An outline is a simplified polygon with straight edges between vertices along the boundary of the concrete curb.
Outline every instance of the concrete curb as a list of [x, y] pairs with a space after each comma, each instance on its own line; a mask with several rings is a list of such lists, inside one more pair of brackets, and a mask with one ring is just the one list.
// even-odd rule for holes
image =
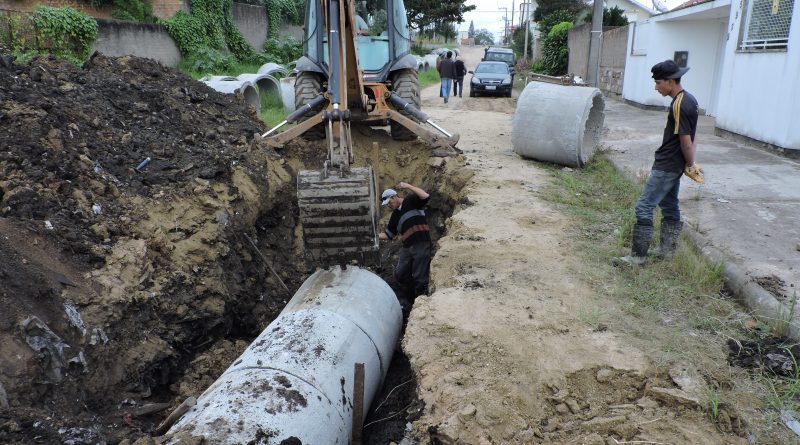
[[[688, 223], [684, 225], [683, 232], [696, 248], [712, 263], [723, 265], [723, 274], [724, 284], [738, 302], [742, 304], [753, 313], [753, 315], [774, 326], [787, 319], [790, 309], [764, 288], [750, 278], [742, 268], [731, 260], [730, 256], [693, 228]], [[800, 317], [793, 313], [787, 334], [791, 339], [800, 340]], [[611, 159], [610, 160], [619, 173], [630, 179], [635, 180], [628, 170]]]
[[[706, 238], [687, 224], [684, 231], [687, 237], [704, 256], [712, 262], [723, 265], [724, 284], [737, 300], [746, 306], [755, 316], [764, 319], [769, 325], [775, 325], [786, 320], [790, 310], [773, 295], [751, 279], [741, 267], [730, 260], [729, 256], [715, 246]], [[797, 323], [796, 316], [792, 316], [788, 331], [788, 336], [793, 339], [800, 339], [800, 324]]]

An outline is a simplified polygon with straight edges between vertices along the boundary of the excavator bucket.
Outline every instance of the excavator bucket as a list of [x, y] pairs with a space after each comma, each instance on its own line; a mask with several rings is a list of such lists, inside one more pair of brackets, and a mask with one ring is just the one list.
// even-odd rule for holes
[[357, 263], [361, 265], [377, 265], [379, 261], [377, 232], [378, 212], [375, 175], [371, 167], [350, 168], [348, 172], [307, 170], [299, 172], [297, 179], [298, 201], [305, 245], [306, 261], [317, 266], [324, 267]]

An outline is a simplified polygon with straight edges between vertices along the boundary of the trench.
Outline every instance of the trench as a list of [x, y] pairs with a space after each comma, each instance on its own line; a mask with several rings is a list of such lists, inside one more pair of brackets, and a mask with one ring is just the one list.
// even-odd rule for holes
[[[251, 294], [268, 295], [262, 302], [268, 309], [255, 312], [253, 305], [246, 303], [231, 307], [224, 325], [212, 333], [218, 340], [211, 342], [197, 354], [187, 355], [172, 372], [173, 378], [170, 384], [161, 386], [164, 398], [169, 388], [174, 389], [182, 374], [192, 372], [191, 364], [204, 354], [212, 356], [222, 342], [249, 344], [277, 315], [302, 283], [313, 271], [299, 266], [296, 257], [298, 250], [297, 241], [293, 234], [299, 231], [298, 211], [295, 196], [295, 179], [297, 171], [304, 169], [316, 169], [322, 165], [324, 153], [319, 142], [301, 141], [290, 146], [282, 153], [293, 177], [281, 190], [277, 203], [257, 218], [255, 230], [257, 247], [264, 257], [269, 258], [277, 274], [285, 279], [290, 293], [282, 291], [273, 275], [262, 271], [258, 272], [263, 282], [262, 289], [247, 291]], [[354, 129], [357, 158], [356, 164], [370, 163], [377, 166], [378, 193], [402, 181], [417, 185], [432, 193], [426, 213], [431, 230], [434, 258], [438, 239], [446, 234], [447, 221], [454, 212], [462, 198], [461, 192], [471, 176], [464, 168], [462, 157], [441, 158], [429, 164], [431, 149], [419, 142], [400, 142], [392, 140], [385, 131], [365, 128]], [[404, 331], [414, 300], [413, 294], [394, 279], [393, 271], [400, 249], [399, 243], [382, 243], [380, 265], [370, 268], [392, 288], [402, 308], [403, 326], [390, 366], [381, 388], [376, 395], [364, 420], [363, 444], [384, 444], [401, 441], [408, 434], [407, 425], [419, 417], [424, 407], [417, 397], [417, 383], [411, 364], [401, 348]], [[255, 274], [261, 262], [255, 259], [245, 270]], [[389, 211], [383, 207], [381, 214], [381, 228], [388, 221]]]

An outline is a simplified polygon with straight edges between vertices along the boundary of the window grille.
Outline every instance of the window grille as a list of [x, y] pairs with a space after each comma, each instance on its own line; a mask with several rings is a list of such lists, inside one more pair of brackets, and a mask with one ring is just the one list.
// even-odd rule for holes
[[788, 45], [789, 33], [793, 10], [794, 0], [748, 0], [743, 28], [742, 39], [740, 45], [740, 50], [753, 50], [786, 49]]

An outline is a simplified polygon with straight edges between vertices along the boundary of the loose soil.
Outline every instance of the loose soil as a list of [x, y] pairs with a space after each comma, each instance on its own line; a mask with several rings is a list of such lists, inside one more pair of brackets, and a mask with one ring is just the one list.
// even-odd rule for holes
[[[81, 69], [52, 59], [37, 59], [24, 66], [0, 67], [0, 308], [0, 443], [119, 443], [153, 435], [155, 427], [182, 401], [203, 392], [281, 310], [289, 298], [279, 280], [294, 291], [310, 273], [303, 261], [302, 233], [298, 225], [294, 179], [297, 170], [321, 168], [325, 151], [321, 144], [298, 140], [278, 151], [268, 148], [257, 136], [267, 129], [240, 98], [216, 92], [182, 74], [146, 59], [96, 56]], [[431, 148], [417, 142], [395, 143], [383, 129], [358, 128], [355, 137], [357, 165], [376, 164], [381, 188], [403, 180], [437, 191], [430, 218], [437, 239], [472, 172], [462, 169], [463, 158], [431, 158]], [[398, 246], [388, 246], [382, 253], [384, 266], [375, 269], [390, 281]], [[276, 274], [270, 272], [255, 248], [265, 257]], [[413, 381], [405, 395], [414, 393]]]
[[[586, 264], [577, 240], [578, 221], [542, 199], [538, 193], [552, 181], [548, 173], [534, 162], [522, 159], [511, 151], [511, 122], [515, 106], [514, 98], [467, 98], [451, 98], [447, 105], [438, 96], [438, 86], [423, 91], [423, 105], [434, 119], [462, 135], [460, 144], [475, 175], [453, 217], [449, 221], [432, 266], [433, 294], [416, 299], [402, 344], [417, 377], [419, 396], [425, 407], [410, 436], [423, 443], [440, 444], [615, 444], [620, 443], [713, 444], [780, 443], [790, 443], [793, 435], [763, 412], [758, 394], [765, 393], [744, 369], [728, 366], [728, 350], [724, 343], [701, 332], [677, 333], [669, 318], [635, 317], [608, 295], [604, 283], [594, 281], [596, 264]], [[463, 52], [470, 70], [479, 62], [481, 48], [466, 48]], [[710, 409], [711, 394], [725, 389], [725, 399], [713, 416]]]
[[[293, 178], [297, 170], [322, 166], [321, 144], [298, 140], [278, 152], [268, 148], [255, 136], [266, 128], [240, 99], [215, 92], [181, 74], [144, 59], [95, 57], [83, 70], [44, 58], [25, 66], [0, 67], [0, 308], [0, 443], [150, 443], [156, 426], [185, 398], [201, 394], [276, 315], [290, 297], [250, 243], [251, 239], [289, 289], [295, 290], [309, 273], [303, 261]], [[423, 91], [424, 110], [447, 129], [459, 132], [466, 157], [431, 158], [430, 148], [418, 142], [394, 143], [382, 128], [356, 130], [356, 164], [376, 166], [381, 190], [404, 180], [434, 192], [428, 217], [438, 249], [432, 265], [432, 294], [412, 300], [390, 278], [398, 245], [385, 245], [377, 272], [395, 288], [408, 318], [402, 349], [368, 420], [367, 443], [398, 442], [436, 444], [626, 443], [717, 444], [790, 443], [792, 435], [767, 418], [748, 371], [727, 363], [736, 359], [702, 332], [676, 333], [669, 318], [630, 317], [593, 277], [594, 265], [584, 263], [574, 234], [577, 221], [543, 200], [537, 192], [551, 181], [545, 169], [512, 153], [510, 141], [515, 98], [454, 98], [444, 106], [435, 86]], [[712, 417], [708, 395], [724, 389], [727, 398]], [[743, 343], [736, 356], [758, 357], [759, 347]], [[468, 68], [474, 68], [482, 49], [464, 49]], [[256, 439], [268, 443], [268, 432], [254, 432]]]

